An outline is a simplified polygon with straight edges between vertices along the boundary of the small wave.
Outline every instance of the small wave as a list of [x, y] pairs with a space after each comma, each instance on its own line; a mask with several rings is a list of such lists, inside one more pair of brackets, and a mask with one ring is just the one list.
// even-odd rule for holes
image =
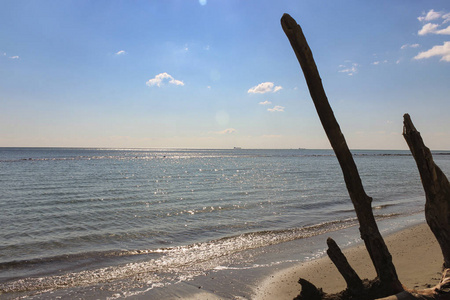
[[103, 258], [131, 256], [164, 252], [164, 249], [159, 249], [155, 250], [124, 250], [96, 252], [91, 252], [72, 254], [62, 255], [47, 257], [31, 259], [9, 261], [0, 263], [0, 271], [9, 269], [14, 268], [27, 268], [32, 267], [36, 265], [41, 265], [51, 263], [57, 263], [55, 264], [63, 263], [80, 261], [93, 259], [98, 260]]
[[374, 215], [376, 220], [382, 220], [395, 217], [401, 216], [403, 214], [397, 213], [391, 213], [389, 214], [376, 214]]
[[[51, 276], [36, 278], [25, 278], [0, 284], [0, 291], [4, 293], [30, 291], [91, 285], [129, 278], [137, 278], [142, 281], [157, 283], [167, 277], [167, 273], [172, 273], [174, 277], [187, 276], [186, 269], [191, 277], [198, 272], [202, 273], [211, 268], [211, 263], [215, 260], [220, 260], [242, 251], [281, 243], [293, 240], [310, 237], [328, 232], [346, 228], [357, 224], [356, 217], [344, 220], [339, 220], [298, 228], [283, 230], [252, 232], [230, 237], [226, 237], [216, 240], [177, 247], [142, 250], [97, 252], [75, 255], [61, 256], [32, 260], [11, 262], [0, 264], [2, 268], [14, 267], [33, 264], [51, 263], [62, 261], [81, 259], [100, 256], [105, 257], [132, 255], [147, 255], [151, 253], [161, 254], [156, 258], [147, 259], [143, 261], [130, 263], [122, 265], [83, 271], [55, 276]], [[192, 272], [193, 268], [197, 272]], [[164, 276], [159, 276], [164, 273]]]
[[376, 210], [385, 209], [389, 207], [396, 206], [395, 204], [385, 204], [383, 205], [378, 205], [371, 208], [374, 210]]
[[76, 157], [56, 158], [26, 158], [14, 159], [0, 160], [0, 162], [31, 162], [50, 161], [65, 161], [84, 160], [99, 159], [101, 158], [79, 156], [81, 157]]
[[[229, 262], [231, 256], [243, 251], [310, 237], [347, 228], [358, 224], [357, 217], [342, 220], [338, 220], [297, 228], [282, 230], [251, 232], [201, 243], [197, 243], [183, 246], [153, 249], [122, 250], [118, 251], [94, 252], [79, 254], [58, 256], [32, 260], [20, 261], [14, 261], [0, 264], [0, 269], [15, 268], [19, 266], [36, 267], [46, 263], [57, 263], [78, 260], [105, 258], [112, 259], [125, 256], [136, 256], [143, 257], [136, 262], [77, 272], [54, 276], [26, 278], [0, 283], [0, 293], [24, 292], [93, 285], [113, 282], [120, 280], [130, 279], [137, 282], [146, 282], [153, 285], [162, 283], [169, 278], [175, 282], [181, 278], [194, 277], [216, 268], [221, 268]], [[380, 214], [375, 216], [377, 220], [395, 217], [400, 214]], [[158, 254], [156, 257], [147, 255]]]
[[413, 155], [409, 153], [353, 153], [353, 156], [358, 157], [370, 156], [371, 157], [376, 156], [387, 157], [391, 156], [392, 157], [412, 156]]

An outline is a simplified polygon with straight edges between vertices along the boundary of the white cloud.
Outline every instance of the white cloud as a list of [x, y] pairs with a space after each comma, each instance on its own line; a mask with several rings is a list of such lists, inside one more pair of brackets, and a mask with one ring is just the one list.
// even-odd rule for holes
[[424, 35], [432, 33], [436, 34], [435, 33], [437, 32], [437, 28], [440, 26], [438, 24], [428, 23], [424, 25], [421, 30], [418, 31], [419, 36], [420, 35]]
[[[450, 35], [450, 26], [445, 27], [447, 28], [442, 28], [442, 26], [450, 21], [450, 13], [442, 12], [437, 12], [432, 9], [427, 13], [423, 13], [421, 17], [417, 19], [422, 22], [434, 20], [435, 21], [442, 20], [442, 23], [438, 24], [434, 23], [426, 23], [418, 33], [420, 35], [434, 34], [439, 35]], [[450, 41], [446, 41], [441, 45], [435, 45], [429, 50], [418, 53], [414, 58], [416, 60], [428, 58], [436, 56], [440, 57], [440, 61], [450, 62]]]
[[248, 92], [249, 93], [262, 93], [260, 94], [266, 93], [272, 91], [272, 89], [274, 85], [274, 83], [270, 82], [265, 82], [249, 89]]
[[443, 24], [448, 23], [446, 22], [450, 22], [450, 13], [448, 13], [442, 16], [442, 17], [444, 20]]
[[[444, 25], [445, 23], [450, 22], [450, 13], [436, 12], [432, 9], [424, 16], [422, 16], [418, 18], [420, 22], [427, 21], [426, 25], [423, 25], [422, 29], [418, 31], [419, 36], [420, 35], [433, 34], [446, 35], [450, 35], [450, 25], [449, 27], [440, 29], [440, 26]], [[437, 21], [441, 20], [442, 18], [442, 23], [440, 24], [428, 22], [432, 20]]]
[[274, 93], [284, 88], [281, 87], [283, 86], [275, 86], [273, 91]]
[[450, 35], [450, 26], [447, 27], [447, 28], [436, 31], [436, 34], [449, 35]]
[[382, 64], [388, 63], [388, 60], [383, 60], [385, 61], [376, 61], [370, 64], [374, 65], [378, 65], [384, 63]]
[[275, 106], [275, 107], [267, 109], [270, 112], [284, 112], [285, 107], [281, 106]]
[[266, 100], [267, 101], [262, 102], [259, 102], [260, 105], [269, 105], [273, 103], [271, 102]]
[[184, 84], [182, 81], [174, 79], [172, 76], [165, 72], [157, 75], [152, 79], [148, 80], [146, 83], [146, 85], [151, 87], [152, 86], [156, 85], [156, 86], [160, 87], [164, 80], [166, 79], [170, 80], [168, 82], [171, 84], [179, 85], [184, 86]]
[[173, 79], [168, 82], [172, 84], [184, 86], [184, 83], [182, 81]]
[[427, 14], [423, 13], [423, 16], [419, 17], [418, 16], [418, 20], [422, 22], [425, 21], [429, 21], [437, 19], [439, 19], [442, 15], [443, 14], [439, 12], [435, 12], [432, 8]]
[[420, 47], [420, 44], [416, 44], [418, 43], [414, 44], [406, 44], [401, 46], [401, 48], [402, 50], [408, 48], [416, 48]]
[[123, 55], [127, 54], [127, 52], [123, 50], [121, 50], [117, 52], [116, 51], [115, 55]]
[[435, 46], [428, 50], [423, 52], [421, 52], [416, 56], [413, 58], [417, 60], [428, 58], [435, 56], [439, 56], [442, 58], [439, 60], [443, 61], [450, 62], [450, 41], [447, 41], [442, 45]]
[[282, 89], [282, 87], [280, 86], [275, 86], [274, 88], [274, 83], [272, 82], [265, 82], [253, 87], [248, 90], [248, 93], [257, 93], [262, 94], [270, 92], [274, 92], [274, 93]]
[[359, 66], [360, 65], [356, 63], [352, 63], [349, 65], [341, 65], [338, 67], [343, 68], [337, 72], [346, 73], [350, 76], [351, 76], [358, 72], [357, 66], [358, 68]]
[[8, 57], [11, 59], [19, 59], [19, 56], [10, 56], [12, 57]]
[[232, 134], [237, 132], [236, 129], [232, 128], [228, 128], [222, 131], [214, 132], [217, 134], [221, 134], [223, 135], [228, 134]]
[[200, 5], [204, 6], [205, 5], [207, 4], [207, 0], [199, 0]]

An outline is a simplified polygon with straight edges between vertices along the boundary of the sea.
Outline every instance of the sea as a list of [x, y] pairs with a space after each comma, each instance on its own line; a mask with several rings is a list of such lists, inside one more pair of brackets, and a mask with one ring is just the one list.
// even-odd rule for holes
[[[228, 149], [121, 149], [66, 148], [0, 148], [0, 298], [5, 299], [156, 299], [187, 298], [201, 291], [227, 299], [250, 299], [258, 281], [275, 270], [324, 255], [327, 236], [333, 236], [343, 248], [360, 242], [357, 220], [336, 158], [332, 150], [292, 149], [288, 150]], [[373, 198], [373, 210], [383, 234], [423, 221], [425, 197], [415, 162], [409, 151], [352, 150], [366, 193]], [[432, 151], [435, 162], [446, 174], [450, 175], [450, 151]]]

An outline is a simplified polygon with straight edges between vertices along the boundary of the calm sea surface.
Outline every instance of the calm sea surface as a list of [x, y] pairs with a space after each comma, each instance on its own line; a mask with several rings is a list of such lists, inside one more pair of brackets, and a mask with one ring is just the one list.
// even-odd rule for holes
[[[0, 148], [0, 296], [10, 298], [26, 295], [36, 297], [48, 291], [81, 288], [100, 289], [108, 283], [123, 283], [119, 294], [111, 293], [111, 297], [127, 296], [127, 289], [139, 288], [148, 290], [195, 277], [199, 274], [226, 267], [226, 258], [250, 249], [258, 249], [305, 238], [355, 225], [355, 217], [336, 158], [330, 150], [246, 150], [134, 149]], [[353, 151], [366, 191], [373, 199], [374, 213], [380, 218], [397, 218], [423, 211], [424, 195], [414, 160], [407, 151]], [[450, 152], [434, 152], [434, 160], [446, 174], [450, 174]]]

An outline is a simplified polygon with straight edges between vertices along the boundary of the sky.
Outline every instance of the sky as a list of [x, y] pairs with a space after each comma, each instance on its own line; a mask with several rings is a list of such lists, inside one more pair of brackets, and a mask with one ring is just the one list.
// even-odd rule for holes
[[289, 13], [301, 26], [315, 58], [325, 90], [336, 117], [351, 149], [408, 149], [402, 135], [403, 113], [409, 114], [428, 147], [434, 150], [450, 150], [450, 0], [386, 0], [372, 1], [350, 0], [136, 0], [130, 1], [91, 0], [57, 1], [1, 0], [0, 8], [0, 147], [87, 147], [132, 148], [174, 147], [191, 148], [330, 148], [309, 94], [298, 61], [279, 23], [283, 13]]

